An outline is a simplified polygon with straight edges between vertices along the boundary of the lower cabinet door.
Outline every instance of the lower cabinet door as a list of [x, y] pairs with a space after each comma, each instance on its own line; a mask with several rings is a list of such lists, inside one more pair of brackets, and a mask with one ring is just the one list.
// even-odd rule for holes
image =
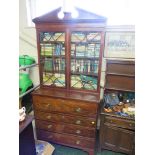
[[101, 145], [103, 145], [100, 147], [107, 149], [113, 150], [119, 152], [130, 154], [134, 153], [133, 152], [134, 144], [134, 131], [132, 131], [125, 129], [115, 127], [105, 124], [103, 126], [101, 137], [102, 135], [101, 139], [102, 139]]

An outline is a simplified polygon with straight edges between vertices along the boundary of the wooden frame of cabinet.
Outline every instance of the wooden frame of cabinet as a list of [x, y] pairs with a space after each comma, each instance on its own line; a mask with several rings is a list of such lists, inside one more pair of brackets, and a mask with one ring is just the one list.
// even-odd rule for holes
[[[59, 19], [57, 14], [61, 11], [61, 7], [40, 17], [35, 18], [33, 21], [36, 27], [38, 52], [39, 72], [41, 85], [39, 89], [33, 92], [33, 97], [34, 111], [36, 122], [37, 138], [85, 150], [85, 151], [89, 152], [89, 155], [94, 155], [96, 138], [96, 131], [98, 112], [98, 107], [100, 100], [100, 82], [102, 58], [104, 45], [104, 30], [106, 23], [106, 18], [84, 10], [76, 8], [80, 15], [74, 20], [69, 12], [64, 12], [64, 19]], [[72, 67], [75, 65], [75, 69]], [[74, 60], [75, 64], [73, 64]]]
[[[135, 131], [135, 123], [134, 118], [132, 118], [120, 116], [112, 112], [111, 113], [103, 112], [104, 105], [102, 105], [100, 113], [100, 117], [101, 121], [100, 126], [99, 140], [100, 140], [99, 150], [104, 149], [112, 150], [118, 152], [126, 153], [127, 154], [134, 155]], [[135, 62], [133, 61], [113, 60], [107, 60], [106, 67], [106, 77], [104, 90], [104, 94], [108, 93], [129, 92], [135, 92]]]
[[[36, 26], [37, 34], [38, 59], [39, 64], [39, 68], [41, 87], [45, 87], [57, 89], [64, 89], [67, 91], [82, 91], [86, 92], [86, 91], [94, 93], [99, 93], [100, 91], [100, 86], [99, 88], [100, 83], [101, 69], [102, 59], [104, 44], [104, 29], [106, 21], [106, 17], [99, 16], [81, 9], [77, 9], [79, 13], [79, 17], [76, 19], [72, 19], [70, 13], [65, 13], [65, 15], [64, 19], [58, 19], [57, 14], [59, 13], [60, 9], [61, 8], [59, 8], [41, 17], [36, 18], [33, 20]], [[45, 81], [43, 81], [43, 76], [42, 72], [44, 72], [43, 67], [41, 67], [42, 58], [44, 63], [45, 62], [44, 55], [43, 57], [41, 54], [41, 43], [48, 43], [53, 45], [58, 43], [62, 44], [62, 41], [59, 41], [59, 36], [58, 39], [53, 39], [54, 37], [52, 35], [57, 33], [61, 33], [63, 32], [64, 34], [64, 41], [63, 39], [64, 53], [66, 53], [62, 56], [55, 55], [50, 54], [52, 59], [56, 59], [58, 60], [63, 58], [65, 61], [65, 66], [64, 73], [65, 79], [63, 79], [65, 84], [66, 85], [61, 87], [55, 86], [57, 87], [51, 85], [50, 87], [44, 85]], [[71, 45], [74, 45], [75, 42], [76, 47], [80, 44], [84, 46], [84, 43], [87, 50], [86, 50], [82, 53], [87, 53], [92, 50], [93, 46], [92, 48], [88, 50], [90, 44], [90, 48], [94, 43], [94, 46], [98, 45], [99, 47], [98, 55], [96, 56], [91, 56], [78, 57], [77, 55], [75, 59], [71, 54]], [[77, 62], [78, 59], [80, 59], [82, 64], [85, 64], [86, 61], [88, 61], [87, 66], [89, 71], [87, 72], [83, 71], [79, 72], [75, 72], [75, 74], [71, 73], [71, 60], [75, 60]], [[71, 81], [75, 82], [70, 78], [74, 75], [75, 75], [75, 79], [80, 79], [82, 82], [78, 85], [82, 85], [80, 89], [72, 86], [71, 85]], [[43, 33], [48, 36], [48, 39], [50, 40], [50, 33], [51, 35], [51, 41], [41, 41], [41, 36], [40, 38], [41, 33]], [[74, 33], [78, 33], [79, 31], [79, 38], [81, 37], [82, 39], [74, 42], [72, 38]], [[97, 71], [95, 71], [95, 67], [93, 66], [95, 61], [96, 60], [97, 67]], [[82, 66], [81, 71], [86, 66], [79, 64]], [[100, 36], [95, 37], [95, 36], [98, 32]], [[55, 73], [57, 72], [55, 69], [51, 71]], [[94, 69], [92, 72], [90, 69], [90, 67]], [[92, 88], [88, 88], [83, 86], [89, 85], [87, 86]], [[82, 38], [83, 33], [85, 35], [84, 38]], [[86, 81], [85, 79], [90, 79], [90, 81]], [[95, 87], [91, 84], [89, 83], [94, 83]], [[92, 39], [88, 39], [88, 35], [90, 38]], [[95, 49], [93, 52], [97, 52]], [[57, 73], [60, 73], [59, 69]], [[46, 57], [51, 57], [49, 56], [45, 56]], [[77, 34], [75, 37], [77, 38]], [[94, 38], [92, 37], [94, 34]], [[61, 65], [60, 63], [59, 66]], [[80, 77], [77, 76], [79, 75]], [[84, 87], [83, 89], [82, 86]]]

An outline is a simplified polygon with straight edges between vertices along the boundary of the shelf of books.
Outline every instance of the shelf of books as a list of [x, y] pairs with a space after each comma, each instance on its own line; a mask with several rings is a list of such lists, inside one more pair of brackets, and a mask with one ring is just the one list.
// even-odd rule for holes
[[100, 51], [100, 47], [101, 33], [99, 32], [72, 32], [71, 37], [71, 81], [71, 87], [75, 89], [98, 90], [97, 89], [98, 73], [99, 57]]
[[66, 62], [65, 57], [65, 33], [63, 32], [41, 32], [40, 35], [40, 56], [41, 62], [43, 62], [41, 66], [42, 72], [42, 81], [44, 85], [60, 87], [66, 87], [65, 80], [66, 79], [65, 74], [65, 66]]

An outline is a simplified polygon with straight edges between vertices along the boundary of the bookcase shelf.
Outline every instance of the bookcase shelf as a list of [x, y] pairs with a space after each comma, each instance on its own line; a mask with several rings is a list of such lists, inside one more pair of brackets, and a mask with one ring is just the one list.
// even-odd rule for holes
[[80, 74], [84, 75], [96, 77], [99, 75], [94, 73], [89, 73], [77, 72], [71, 72], [72, 75], [82, 75]]
[[83, 59], [94, 60], [98, 60], [100, 58], [98, 57], [91, 57], [79, 56], [71, 56], [71, 59]]
[[71, 41], [72, 44], [81, 45], [94, 44], [100, 44], [100, 41], [84, 41], [86, 42], [78, 41], [80, 42], [76, 41]]

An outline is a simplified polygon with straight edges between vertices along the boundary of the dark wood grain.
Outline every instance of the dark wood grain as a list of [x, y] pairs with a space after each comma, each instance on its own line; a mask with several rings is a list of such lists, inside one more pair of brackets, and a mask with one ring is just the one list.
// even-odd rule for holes
[[134, 132], [132, 131], [127, 130], [111, 126], [112, 125], [104, 124], [102, 131], [103, 130], [101, 137], [102, 135], [102, 148], [124, 153], [128, 154], [132, 154], [133, 153], [134, 137]]
[[[101, 106], [100, 114], [100, 118], [101, 122], [100, 125], [99, 142], [100, 140], [99, 150], [104, 149], [112, 150], [118, 152], [134, 155], [135, 135], [135, 122], [134, 117], [126, 117], [120, 116], [114, 113], [115, 112], [108, 113], [103, 111], [104, 105]], [[106, 63], [106, 76], [104, 94], [108, 93], [129, 92], [135, 92], [135, 62], [133, 61], [112, 60], [107, 60]]]
[[105, 88], [110, 89], [126, 90], [131, 91], [135, 91], [135, 78], [133, 77], [128, 76], [116, 75], [111, 75], [107, 74], [106, 77], [106, 83]]
[[105, 123], [109, 123], [109, 125], [115, 126], [123, 128], [130, 129], [134, 130], [135, 128], [135, 122], [131, 120], [128, 120], [124, 118], [119, 118], [107, 116], [105, 116], [104, 120], [105, 118]]
[[61, 123], [57, 122], [56, 123], [44, 121], [37, 120], [35, 121], [36, 123], [36, 128], [52, 132], [60, 133], [75, 134], [73, 135], [83, 136], [91, 138], [95, 138], [95, 133], [96, 135], [95, 128], [84, 127], [82, 126], [70, 124]]
[[46, 140], [61, 144], [64, 144], [70, 146], [81, 148], [93, 148], [95, 144], [95, 142], [93, 138], [89, 138], [78, 136], [66, 134], [62, 133], [62, 134], [57, 133], [49, 132], [42, 130], [38, 130], [37, 128], [37, 138], [40, 139], [46, 139]]
[[56, 98], [67, 99], [71, 99], [77, 101], [83, 101], [90, 102], [90, 104], [95, 102], [96, 104], [96, 102], [99, 103], [100, 101], [100, 95], [97, 93], [98, 94], [94, 93], [89, 93], [73, 91], [60, 90], [59, 88], [59, 90], [55, 89], [54, 89], [43, 88], [39, 89], [35, 91], [31, 94], [33, 94], [33, 96], [37, 95], [49, 97]]
[[80, 115], [94, 117], [94, 116], [96, 117], [98, 107], [96, 103], [91, 102], [79, 101], [71, 100], [67, 100], [56, 98], [45, 97], [39, 96], [33, 96], [34, 106], [35, 109], [37, 110], [41, 110], [49, 112], [56, 112], [63, 113]]
[[112, 63], [107, 63], [107, 67], [106, 71], [107, 69], [107, 74], [114, 73], [112, 74], [122, 75], [131, 76], [135, 76], [135, 67], [134, 63], [131, 63], [127, 62], [121, 63], [120, 61], [116, 62], [113, 62], [109, 61]]
[[67, 113], [67, 115], [63, 113], [49, 113], [45, 112], [35, 111], [35, 117], [36, 119], [48, 121], [58, 123], [58, 122], [61, 123], [61, 122], [66, 123], [78, 125], [82, 126], [91, 127], [95, 128], [96, 126], [96, 118], [83, 117], [74, 115], [68, 115]]
[[[79, 8], [76, 8], [79, 13], [79, 15], [76, 19], [72, 18], [70, 13], [66, 13], [63, 19], [58, 19], [58, 14], [60, 11], [60, 7], [42, 16], [32, 19], [35, 24], [37, 37], [38, 60], [39, 66], [40, 88], [32, 93], [33, 97], [33, 103], [37, 129], [37, 135], [40, 139], [49, 141], [73, 147], [80, 148], [86, 151], [91, 155], [94, 155], [96, 137], [95, 133], [97, 124], [98, 108], [100, 101], [100, 81], [101, 73], [102, 57], [104, 45], [104, 31], [107, 19], [105, 17], [83, 10]], [[71, 47], [71, 32], [99, 32], [101, 35], [101, 39], [98, 43], [100, 47], [99, 57], [94, 59], [99, 62], [98, 64], [98, 72], [91, 76], [95, 76], [98, 80], [97, 81], [97, 89], [93, 90], [81, 89], [76, 89], [71, 87]], [[40, 44], [41, 43], [40, 36], [42, 32], [65, 32], [65, 56], [59, 58], [65, 59], [65, 88], [58, 87], [52, 86], [54, 85], [46, 86], [43, 83], [43, 76], [44, 66], [41, 61], [42, 56], [40, 56], [41, 51]], [[95, 61], [89, 58], [83, 59], [85, 60]], [[90, 76], [90, 74], [90, 73], [84, 75]], [[57, 57], [52, 57], [55, 59]]]

